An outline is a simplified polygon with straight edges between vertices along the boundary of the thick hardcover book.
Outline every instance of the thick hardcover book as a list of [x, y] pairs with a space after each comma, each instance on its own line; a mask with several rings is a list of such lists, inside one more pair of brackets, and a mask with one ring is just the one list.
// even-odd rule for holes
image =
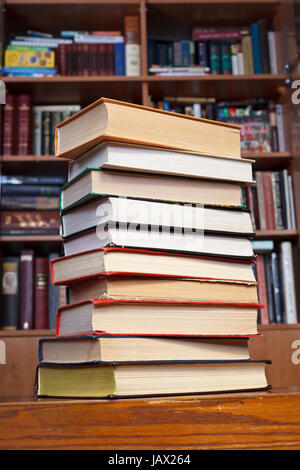
[[90, 72], [90, 45], [88, 44], [83, 44], [82, 47], [82, 69], [80, 73], [84, 76], [89, 76]]
[[61, 111], [52, 111], [50, 115], [50, 140], [49, 151], [49, 155], [54, 155], [55, 153], [55, 133], [56, 125], [57, 125], [63, 120], [62, 113]]
[[271, 323], [275, 323], [276, 319], [275, 314], [275, 305], [274, 300], [273, 281], [272, 268], [271, 259], [271, 254], [267, 252], [264, 256], [265, 266], [266, 278], [266, 282], [267, 294], [268, 304], [269, 322]]
[[10, 156], [14, 154], [15, 150], [15, 135], [16, 137], [15, 128], [16, 123], [15, 120], [15, 96], [11, 94], [6, 94], [6, 102], [3, 106], [3, 127], [2, 148], [2, 152], [3, 156]]
[[67, 74], [67, 47], [69, 47], [65, 44], [59, 44], [58, 48], [57, 49], [57, 59], [58, 73], [62, 76], [66, 76]]
[[16, 139], [17, 143], [16, 150], [16, 154], [22, 156], [31, 154], [31, 148], [32, 140], [31, 136], [32, 132], [31, 120], [32, 122], [31, 113], [31, 100], [30, 95], [22, 94], [17, 96], [16, 101], [16, 115], [17, 137]]
[[105, 365], [92, 364], [88, 365], [39, 365], [37, 369], [35, 388], [37, 396], [69, 397], [120, 398], [139, 396], [185, 395], [195, 393], [217, 393], [235, 391], [265, 389], [269, 388], [266, 377], [266, 361], [249, 361], [242, 361], [187, 362], [165, 361], [160, 363], [140, 362], [123, 364], [113, 363]]
[[45, 233], [50, 234], [54, 234], [59, 233], [60, 223], [59, 211], [1, 211], [0, 228], [1, 234], [41, 234]]
[[256, 303], [209, 302], [202, 302], [125, 299], [92, 299], [63, 306], [58, 310], [57, 321], [57, 336], [72, 336], [98, 334], [119, 334], [150, 336], [231, 336], [235, 337], [257, 335], [257, 320], [258, 310], [263, 305]]
[[271, 252], [271, 266], [272, 274], [273, 292], [275, 315], [276, 323], [283, 323], [283, 317], [282, 313], [283, 311], [282, 306], [283, 308], [282, 299], [281, 282], [279, 266], [279, 258], [277, 252]]
[[114, 44], [107, 44], [107, 58], [106, 56], [107, 64], [107, 74], [110, 76], [115, 75], [115, 65], [114, 48]]
[[34, 250], [27, 250], [23, 249], [25, 250], [21, 250], [20, 257], [20, 281], [19, 279], [20, 286], [19, 290], [20, 294], [20, 308], [19, 306], [20, 315], [19, 328], [25, 330], [33, 328], [34, 312]]
[[48, 286], [49, 280], [48, 261], [48, 257], [35, 257], [35, 295], [34, 318], [34, 329], [48, 329], [49, 325], [48, 312]]
[[106, 44], [99, 44], [98, 47], [98, 75], [102, 76], [106, 76], [108, 74], [107, 71], [107, 63]]
[[2, 259], [2, 287], [1, 310], [1, 329], [17, 329], [19, 324], [19, 257], [5, 256]]
[[239, 361], [250, 360], [247, 337], [237, 338], [215, 338], [211, 337], [195, 338], [186, 337], [182, 338], [176, 337], [149, 337], [118, 335], [95, 335], [93, 336], [81, 336], [73, 338], [67, 337], [43, 338], [39, 339], [38, 359], [40, 364], [87, 364], [91, 363], [104, 364], [112, 361], [119, 362], [130, 362], [142, 357], [144, 361], [158, 362], [163, 360], [176, 361], [198, 361], [232, 360]]
[[244, 72], [247, 76], [254, 73], [253, 58], [253, 54], [252, 45], [251, 35], [247, 33], [242, 35], [242, 46], [244, 62]]
[[241, 38], [241, 32], [239, 29], [233, 30], [225, 30], [227, 29], [221, 30], [215, 30], [207, 31], [195, 28], [194, 27], [192, 38], [193, 36], [193, 41], [215, 40], [225, 40], [229, 41], [234, 40], [240, 40]]
[[282, 279], [283, 291], [284, 295], [283, 302], [283, 322], [290, 324], [296, 324], [298, 321], [296, 301], [296, 296], [295, 277], [293, 255], [291, 242], [282, 242], [280, 246], [281, 258]]
[[222, 279], [228, 281], [242, 281], [254, 284], [255, 280], [252, 268], [253, 262], [247, 260], [243, 260], [224, 258], [216, 258], [202, 257], [180, 253], [174, 253], [109, 247], [98, 250], [90, 250], [83, 253], [52, 259], [50, 265], [52, 283], [59, 285], [71, 285], [87, 280], [96, 276], [117, 274], [166, 276], [170, 277], [175, 276], [183, 278], [196, 278], [200, 276], [207, 279]]
[[89, 61], [89, 74], [92, 76], [97, 76], [99, 71], [98, 62], [99, 58], [98, 57], [98, 44], [90, 44], [89, 47], [89, 56], [90, 54]]
[[[101, 98], [62, 123], [57, 126], [55, 143], [57, 156], [72, 160], [83, 154], [99, 143], [107, 140], [120, 142], [153, 146], [163, 148], [187, 150], [209, 155], [236, 158], [240, 159], [240, 126], [184, 115], [179, 115], [166, 111], [105, 98]], [[73, 132], [73, 126], [79, 126], [80, 132]], [[157, 131], [163, 129], [163, 134]], [[118, 124], [122, 121], [122, 127]]]
[[231, 50], [230, 43], [226, 42], [221, 42], [220, 49], [221, 47], [221, 69], [223, 74], [231, 74], [232, 72], [231, 54]]
[[126, 15], [124, 19], [124, 29], [125, 51], [125, 60], [126, 76], [136, 76], [140, 75], [141, 71], [140, 56], [140, 35], [139, 16]]
[[219, 42], [213, 41], [212, 40], [209, 44], [209, 58], [210, 70], [212, 74], [220, 74], [221, 72], [221, 55], [220, 46]]

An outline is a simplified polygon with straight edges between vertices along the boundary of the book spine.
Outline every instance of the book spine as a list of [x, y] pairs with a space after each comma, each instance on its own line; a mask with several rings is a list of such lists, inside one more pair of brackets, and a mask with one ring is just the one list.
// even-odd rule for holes
[[81, 72], [83, 76], [89, 76], [91, 72], [90, 59], [90, 45], [88, 44], [83, 44], [82, 47], [82, 72]]
[[286, 227], [287, 229], [291, 229], [292, 225], [291, 216], [291, 210], [289, 193], [288, 174], [287, 169], [285, 169], [282, 171], [283, 179], [283, 188], [285, 201], [286, 213], [287, 223]]
[[19, 289], [20, 295], [20, 317], [19, 328], [25, 330], [33, 328], [33, 317], [34, 295], [34, 254], [33, 250], [21, 250], [20, 257], [20, 285]]
[[258, 185], [255, 184], [251, 185], [251, 193], [253, 205], [253, 211], [254, 215], [255, 223], [256, 230], [260, 229], [259, 210], [258, 198], [257, 193], [257, 186]]
[[50, 111], [43, 111], [41, 116], [42, 122], [42, 155], [50, 155], [51, 149], [51, 115]]
[[59, 211], [1, 211], [1, 234], [7, 234], [12, 233], [16, 234], [18, 233], [22, 234], [27, 232], [30, 233], [40, 233], [47, 232], [58, 233], [60, 225]]
[[227, 31], [223, 30], [225, 31], [194, 31], [193, 34], [193, 41], [210, 40], [240, 40], [241, 38], [241, 31], [237, 30]]
[[254, 72], [255, 74], [259, 74], [263, 73], [261, 56], [260, 43], [259, 31], [259, 27], [257, 23], [252, 23], [250, 27], [252, 42], [253, 62], [254, 68]]
[[264, 261], [264, 257], [262, 254], [258, 254], [256, 260], [256, 270], [258, 285], [258, 291], [259, 303], [264, 305], [264, 307], [260, 309], [260, 324], [269, 324], [268, 301], [267, 295], [266, 280], [265, 268]]
[[104, 44], [99, 44], [98, 51], [98, 65], [99, 69], [98, 70], [98, 75], [103, 76], [107, 75], [107, 71], [106, 52], [106, 45]]
[[277, 74], [279, 73], [277, 57], [276, 38], [276, 33], [273, 31], [269, 31], [268, 34], [268, 45], [269, 49], [270, 65], [270, 72], [273, 74]]
[[19, 321], [19, 257], [7, 257], [3, 257], [2, 262], [2, 286], [1, 325], [1, 329], [17, 329]]
[[297, 323], [298, 319], [297, 316], [296, 299], [295, 282], [293, 260], [292, 247], [291, 242], [282, 242], [280, 246], [281, 254], [281, 263], [282, 275], [283, 289], [284, 297], [283, 295], [284, 307], [284, 317], [285, 323], [292, 324]]
[[56, 125], [58, 125], [62, 120], [62, 113], [59, 111], [52, 111], [50, 115], [50, 133], [49, 154], [51, 155], [55, 155], [55, 139]]
[[62, 76], [66, 76], [67, 74], [67, 48], [68, 46], [64, 44], [59, 44], [57, 51], [57, 59], [58, 73]]
[[284, 221], [283, 212], [282, 201], [281, 192], [281, 188], [280, 175], [278, 171], [274, 171], [273, 173], [272, 171], [272, 185], [273, 195], [274, 205], [275, 219], [275, 223], [276, 229], [280, 230], [285, 228]]
[[15, 195], [19, 196], [23, 195], [32, 196], [59, 196], [60, 192], [60, 186], [52, 185], [45, 185], [39, 184], [41, 185], [27, 184], [16, 185], [8, 184], [2, 184], [2, 195]]
[[254, 73], [253, 60], [252, 42], [250, 34], [246, 34], [242, 36], [242, 44], [244, 63], [244, 72], [246, 75]]
[[115, 75], [118, 76], [122, 76], [126, 75], [125, 58], [125, 47], [124, 43], [118, 43], [114, 45], [114, 59], [115, 63], [114, 65], [115, 71]]
[[31, 107], [30, 96], [26, 94], [22, 94], [17, 96], [16, 113], [17, 135], [17, 145], [16, 154], [22, 156], [26, 155], [31, 154]]
[[42, 153], [42, 124], [41, 111], [36, 109], [33, 109], [33, 154], [39, 157]]
[[6, 102], [3, 106], [3, 127], [2, 148], [2, 152], [3, 156], [10, 156], [14, 154], [15, 150], [14, 146], [15, 138], [15, 96], [11, 94], [6, 94]]
[[17, 196], [14, 195], [10, 196], [2, 196], [1, 203], [2, 210], [10, 211], [17, 210], [59, 210], [59, 197], [37, 196]]
[[271, 258], [270, 254], [265, 254], [264, 257], [265, 264], [266, 280], [266, 284], [267, 294], [268, 304], [269, 322], [271, 323], [275, 323], [275, 309], [274, 305], [273, 288], [272, 269], [271, 262]]
[[232, 44], [231, 47], [231, 58], [232, 74], [235, 75], [239, 75], [238, 57], [237, 53], [237, 49], [236, 44]]
[[109, 76], [113, 76], [115, 73], [114, 60], [115, 62], [114, 55], [114, 44], [108, 44], [107, 47], [107, 58], [106, 56], [107, 62], [107, 66], [108, 74]]
[[231, 74], [232, 72], [231, 54], [231, 50], [230, 43], [226, 42], [222, 42], [220, 46], [221, 48], [221, 61], [222, 67], [221, 65], [222, 73], [225, 74]]
[[292, 176], [288, 174], [289, 195], [290, 204], [291, 220], [291, 229], [295, 230], [296, 228], [296, 221], [295, 208], [293, 190], [293, 185]]
[[276, 103], [275, 108], [277, 117], [278, 137], [279, 151], [282, 152], [286, 152], [287, 148], [286, 147], [285, 134], [285, 130], [283, 113], [283, 109], [282, 105]]
[[48, 257], [36, 257], [35, 262], [35, 297], [34, 320], [34, 329], [48, 329], [48, 290]]
[[73, 45], [71, 44], [67, 44], [66, 47], [66, 74], [67, 76], [71, 76], [72, 74], [72, 59]]
[[275, 319], [276, 323], [282, 323], [282, 310], [281, 289], [280, 276], [279, 271], [278, 256], [277, 252], [272, 252], [271, 255], [271, 265], [272, 273], [273, 289], [274, 305]]
[[191, 65], [190, 58], [190, 41], [181, 41], [182, 55], [182, 66], [187, 67]]
[[93, 76], [97, 76], [99, 72], [98, 59], [98, 45], [96, 44], [91, 44], [89, 48], [90, 57], [89, 61], [90, 67], [90, 75]]
[[271, 230], [272, 230], [276, 228], [275, 221], [275, 215], [273, 197], [272, 179], [272, 175], [271, 171], [265, 171], [262, 173], [263, 185], [264, 203], [265, 209], [266, 229]]
[[258, 171], [255, 173], [256, 181], [257, 194], [259, 215], [260, 229], [262, 230], [266, 230], [267, 226], [266, 225], [266, 221], [265, 204], [264, 199], [263, 180], [263, 176], [262, 172]]
[[237, 50], [238, 66], [240, 76], [245, 74], [244, 67], [244, 56], [242, 46], [241, 44], [237, 44]]
[[262, 72], [265, 73], [269, 74], [270, 72], [270, 59], [269, 55], [268, 38], [268, 25], [267, 20], [263, 19], [258, 21], [259, 36], [260, 46], [261, 55], [262, 67]]
[[203, 41], [199, 41], [197, 44], [197, 61], [198, 65], [205, 67], [207, 67], [209, 63], [208, 58], [208, 51], [207, 42]]
[[125, 51], [126, 73], [127, 76], [138, 76], [141, 74], [140, 43], [140, 39], [139, 16], [125, 16], [124, 21], [124, 29]]
[[[50, 329], [56, 329], [56, 319], [57, 311], [60, 305], [59, 302], [60, 301], [59, 297], [60, 293], [59, 291], [59, 287], [50, 282], [49, 282], [49, 286], [48, 307], [48, 325]], [[61, 254], [57, 253], [54, 252], [49, 254], [48, 264], [49, 268], [48, 277], [49, 280], [51, 279], [50, 272], [50, 264], [52, 259], [58, 258]]]
[[220, 46], [218, 42], [213, 42], [213, 41], [209, 43], [209, 58], [210, 70], [212, 74], [220, 74], [221, 70], [221, 63]]
[[277, 121], [277, 117], [276, 113], [275, 108], [272, 104], [269, 108], [269, 119], [270, 127], [271, 141], [271, 145], [272, 151], [276, 152], [279, 151], [278, 134]]

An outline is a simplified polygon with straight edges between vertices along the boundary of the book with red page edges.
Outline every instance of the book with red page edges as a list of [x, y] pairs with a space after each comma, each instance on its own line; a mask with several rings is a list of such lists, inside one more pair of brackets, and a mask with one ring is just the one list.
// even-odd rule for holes
[[[210, 337], [236, 337], [245, 336], [250, 337], [257, 334], [257, 319], [258, 309], [264, 306], [258, 303], [200, 302], [149, 300], [125, 299], [90, 299], [83, 301], [63, 306], [58, 309], [56, 332], [57, 336], [70, 336], [104, 334], [125, 334], [129, 336], [180, 336], [199, 337], [203, 336]], [[101, 327], [97, 328], [94, 322], [94, 310], [103, 308], [107, 308], [100, 321]], [[209, 310], [209, 314], [203, 317], [201, 309]], [[232, 323], [231, 326], [224, 321], [225, 314]], [[154, 321], [152, 325], [148, 322]], [[205, 320], [208, 326], [204, 325]]]
[[[234, 265], [242, 265], [251, 267], [250, 271], [252, 274], [252, 267], [255, 263], [255, 259], [243, 259], [233, 258], [235, 259], [193, 255], [186, 253], [155, 251], [131, 248], [113, 247], [105, 247], [91, 250], [57, 258], [51, 260], [50, 267], [51, 283], [58, 285], [71, 285], [90, 278], [98, 276], [102, 273], [105, 274], [119, 274], [123, 273], [137, 276], [142, 274], [156, 276], [167, 276], [172, 277], [172, 273], [166, 271], [162, 273], [157, 273], [141, 271], [101, 271], [103, 272], [98, 271], [80, 276], [78, 276], [78, 270], [74, 272], [74, 276], [60, 281], [55, 280], [54, 269], [54, 265], [57, 263], [73, 259], [79, 259], [84, 256], [91, 254], [97, 253], [105, 255], [106, 254], [119, 252], [146, 255], [157, 257], [161, 256], [173, 259], [177, 259], [210, 260], [214, 262], [222, 262]], [[256, 282], [254, 276], [250, 279], [230, 279], [227, 277], [222, 279], [227, 281]], [[191, 276], [180, 273], [181, 278], [200, 278], [200, 276], [190, 275]], [[220, 277], [208, 277], [201, 276], [202, 279], [216, 279], [221, 280]], [[179, 275], [174, 275], [174, 277], [178, 277]]]

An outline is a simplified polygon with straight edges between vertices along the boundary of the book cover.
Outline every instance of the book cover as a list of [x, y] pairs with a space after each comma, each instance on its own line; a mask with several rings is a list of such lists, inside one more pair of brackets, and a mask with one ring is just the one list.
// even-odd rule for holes
[[41, 147], [42, 145], [41, 151], [42, 149], [42, 155], [50, 155], [51, 151], [51, 115], [50, 111], [43, 111], [41, 116], [42, 122], [42, 142]]
[[32, 129], [31, 122], [32, 122], [31, 113], [32, 108], [30, 95], [26, 94], [17, 95], [16, 104], [16, 123], [17, 127], [16, 148], [16, 154], [22, 156], [28, 155], [32, 153], [31, 150], [32, 139], [31, 137], [32, 133]]
[[34, 329], [48, 329], [49, 325], [48, 313], [49, 304], [48, 295], [49, 297], [48, 288], [49, 273], [48, 271], [48, 257], [35, 257], [35, 293], [34, 316]]
[[263, 19], [262, 19], [258, 21], [259, 36], [260, 46], [261, 55], [262, 69], [262, 73], [267, 73], [267, 74], [271, 72], [270, 67], [269, 45], [268, 42], [268, 24], [267, 20]]
[[211, 41], [210, 43], [209, 41], [209, 61], [210, 69], [212, 74], [220, 74], [221, 72], [221, 60], [220, 45], [219, 43], [215, 41]]
[[41, 234], [45, 233], [50, 234], [59, 234], [60, 220], [59, 211], [19, 211], [1, 211], [0, 220], [0, 230], [1, 234]]
[[19, 306], [20, 315], [19, 328], [26, 330], [33, 328], [33, 324], [34, 294], [34, 250], [29, 250], [23, 249], [20, 253], [20, 286], [19, 290], [20, 294], [20, 308]]
[[126, 75], [125, 53], [125, 44], [123, 43], [118, 43], [114, 44], [114, 63], [115, 75], [117, 76], [121, 76]]
[[252, 41], [251, 36], [250, 34], [243, 34], [242, 37], [242, 44], [244, 63], [244, 72], [247, 76], [254, 73], [253, 58]]
[[272, 181], [272, 172], [270, 171], [263, 171], [262, 173], [263, 189], [265, 210], [266, 228], [268, 230], [272, 230], [276, 228], [275, 223], [275, 216], [273, 196]]
[[140, 35], [139, 16], [126, 15], [124, 19], [124, 32], [125, 48], [125, 52], [126, 76], [139, 76], [141, 72], [140, 44]]
[[231, 54], [231, 50], [230, 43], [226, 42], [221, 42], [220, 49], [221, 47], [221, 65], [222, 63], [221, 69], [223, 74], [231, 74], [232, 72]]

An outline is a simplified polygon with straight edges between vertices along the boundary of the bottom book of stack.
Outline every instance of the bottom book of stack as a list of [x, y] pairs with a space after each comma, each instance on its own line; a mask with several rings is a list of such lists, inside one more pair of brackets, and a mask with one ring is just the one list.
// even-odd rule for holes
[[148, 336], [96, 334], [96, 335], [48, 338], [41, 339], [39, 343], [39, 362], [36, 379], [36, 396], [41, 397], [89, 398], [119, 398], [149, 396], [178, 395], [263, 390], [269, 388], [266, 377], [266, 366], [269, 361], [253, 361], [250, 357], [248, 347], [249, 336], [221, 337]]

